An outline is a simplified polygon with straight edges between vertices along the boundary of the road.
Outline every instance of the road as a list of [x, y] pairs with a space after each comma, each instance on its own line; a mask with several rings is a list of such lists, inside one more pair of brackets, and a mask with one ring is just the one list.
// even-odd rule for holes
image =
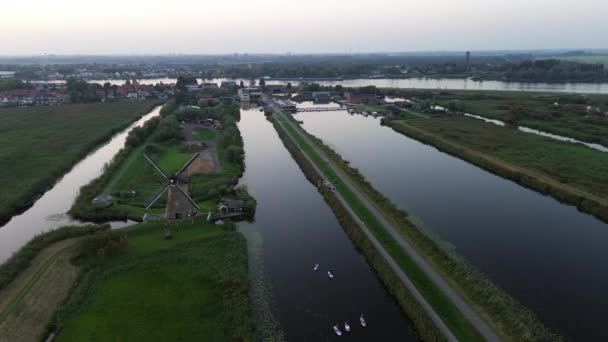
[[[461, 297], [405, 239], [400, 235], [395, 227], [387, 221], [366, 196], [361, 193], [344, 172], [330, 161], [325, 154], [310, 140], [306, 134], [300, 134], [307, 143], [314, 149], [316, 153], [324, 159], [332, 170], [339, 176], [344, 183], [361, 201], [364, 205], [378, 220], [390, 234], [428, 276], [445, 294], [487, 341], [500, 341], [499, 337]], [[418, 290], [413, 283], [365, 225], [356, 214], [338, 191], [335, 195], [351, 215], [359, 224], [362, 230], [383, 256], [394, 271], [402, 281], [404, 285], [420, 303], [431, 319], [448, 340], [457, 342], [457, 339], [435, 311]], [[302, 129], [286, 118], [285, 120], [276, 120], [283, 128], [289, 137], [299, 146], [296, 141], [285, 128], [284, 124], [289, 125], [297, 131]], [[303, 153], [319, 174], [323, 175], [323, 173], [307, 154]]]

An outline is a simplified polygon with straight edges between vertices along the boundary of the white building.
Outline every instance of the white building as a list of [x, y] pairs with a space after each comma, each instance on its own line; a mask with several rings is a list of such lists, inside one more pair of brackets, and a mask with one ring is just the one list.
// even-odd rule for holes
[[244, 102], [248, 102], [256, 99], [260, 97], [261, 97], [262, 93], [260, 89], [257, 87], [245, 87], [247, 88], [242, 88], [238, 90], [238, 95], [240, 100]]

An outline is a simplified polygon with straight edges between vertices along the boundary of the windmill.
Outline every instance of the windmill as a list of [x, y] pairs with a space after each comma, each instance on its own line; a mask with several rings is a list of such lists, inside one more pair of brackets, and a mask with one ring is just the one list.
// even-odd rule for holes
[[[192, 206], [200, 211], [201, 210], [199, 207], [181, 187], [179, 186], [180, 176], [194, 161], [198, 157], [200, 153], [196, 153], [180, 170], [173, 174], [169, 175], [162, 170], [151, 158], [144, 153], [144, 156], [152, 165], [168, 182], [164, 188], [154, 197], [146, 207], [148, 210], [168, 189], [171, 198], [171, 195], [175, 196], [175, 190], [179, 191], [190, 203]], [[167, 212], [175, 212], [174, 208], [170, 207], [174, 205], [171, 201], [167, 201]], [[187, 211], [190, 212], [191, 210]]]

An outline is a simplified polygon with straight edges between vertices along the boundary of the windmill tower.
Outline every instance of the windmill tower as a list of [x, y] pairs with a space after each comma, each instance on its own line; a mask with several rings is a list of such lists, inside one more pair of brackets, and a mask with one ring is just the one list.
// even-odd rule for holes
[[150, 202], [145, 208], [148, 209], [166, 192], [168, 191], [168, 195], [165, 214], [165, 218], [172, 219], [187, 218], [196, 208], [200, 213], [200, 209], [196, 203], [192, 200], [188, 194], [187, 183], [180, 179], [181, 174], [190, 166], [199, 155], [199, 153], [195, 154], [180, 170], [170, 176], [165, 172], [148, 156], [144, 152], [144, 156], [159, 173], [168, 181], [166, 185]]

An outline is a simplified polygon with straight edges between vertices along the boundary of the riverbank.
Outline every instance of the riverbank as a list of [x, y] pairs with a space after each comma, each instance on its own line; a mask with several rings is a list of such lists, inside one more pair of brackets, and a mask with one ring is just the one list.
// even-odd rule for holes
[[76, 281], [79, 267], [69, 261], [76, 255], [77, 245], [83, 238], [108, 231], [109, 225], [96, 226], [65, 227], [37, 236], [20, 249], [15, 255], [0, 266], [0, 340], [38, 341], [44, 337], [46, 327]]
[[384, 120], [383, 123], [398, 132], [438, 148], [443, 151], [463, 159], [487, 170], [544, 194], [548, 194], [559, 200], [576, 206], [581, 210], [592, 214], [608, 223], [608, 203], [606, 199], [608, 195], [608, 156], [604, 153], [580, 145], [562, 142], [485, 123], [479, 120], [460, 116], [451, 117], [422, 120]]
[[126, 102], [23, 108], [1, 109], [3, 119], [0, 123], [0, 146], [4, 146], [0, 153], [0, 157], [5, 165], [0, 171], [0, 179], [5, 186], [0, 195], [0, 222], [6, 222], [12, 217], [32, 206], [35, 201], [52, 186], [81, 159], [101, 144], [109, 140], [112, 136], [137, 120], [157, 105], [156, 101], [130, 101]]
[[[465, 293], [464, 298], [478, 310], [482, 312], [485, 319], [500, 327], [501, 335], [505, 338], [513, 338], [522, 340], [557, 339], [557, 337], [540, 324], [534, 315], [498, 288], [490, 281], [463, 261], [446, 254], [436, 243], [410, 223], [406, 213], [394, 206], [390, 201], [373, 189], [357, 171], [353, 169], [334, 152], [321, 142], [313, 137], [310, 137], [322, 148], [332, 161], [354, 181], [358, 188], [368, 196], [379, 210], [399, 229], [399, 233], [408, 239], [424, 256], [460, 293]], [[522, 326], [527, 328], [522, 330]]]

